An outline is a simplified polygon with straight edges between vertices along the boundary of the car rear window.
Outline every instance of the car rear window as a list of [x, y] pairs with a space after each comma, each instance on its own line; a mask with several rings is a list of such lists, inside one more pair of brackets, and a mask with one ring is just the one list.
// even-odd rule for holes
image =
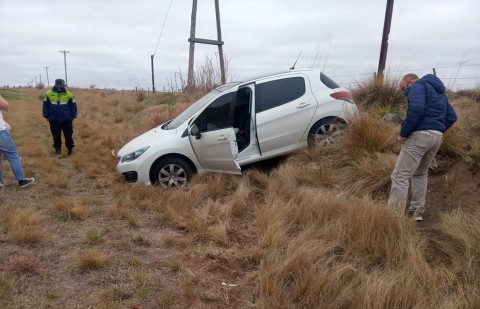
[[255, 92], [255, 104], [257, 113], [288, 103], [304, 95], [306, 87], [304, 78], [300, 77], [294, 77], [290, 78], [286, 78], [267, 82], [256, 85]]
[[324, 73], [320, 73], [320, 79], [324, 85], [325, 84], [328, 88], [332, 89], [335, 89], [340, 87], [339, 85], [326, 75]]

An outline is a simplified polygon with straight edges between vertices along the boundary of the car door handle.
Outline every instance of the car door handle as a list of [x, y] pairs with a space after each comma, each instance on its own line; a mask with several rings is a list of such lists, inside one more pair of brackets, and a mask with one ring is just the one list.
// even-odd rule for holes
[[299, 104], [299, 106], [298, 104], [296, 108], [298, 109], [302, 109], [310, 105], [311, 104], [303, 102]]
[[226, 141], [228, 139], [227, 136], [223, 135], [221, 135], [218, 139], [218, 141]]

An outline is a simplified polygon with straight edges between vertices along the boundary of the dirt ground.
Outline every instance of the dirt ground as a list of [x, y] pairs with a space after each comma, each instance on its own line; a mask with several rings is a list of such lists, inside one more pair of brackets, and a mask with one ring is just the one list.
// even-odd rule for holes
[[429, 186], [427, 194], [426, 210], [425, 217], [425, 222], [428, 222], [429, 217], [437, 215], [444, 212], [449, 212], [458, 209], [465, 210], [469, 212], [480, 207], [480, 170], [478, 164], [471, 164], [460, 158], [450, 158], [443, 156], [436, 156], [438, 168], [433, 170], [430, 174], [429, 179]]

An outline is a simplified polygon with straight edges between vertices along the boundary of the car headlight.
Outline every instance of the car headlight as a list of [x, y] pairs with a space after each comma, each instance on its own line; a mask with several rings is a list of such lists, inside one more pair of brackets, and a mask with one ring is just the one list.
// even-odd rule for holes
[[150, 146], [146, 146], [146, 147], [141, 148], [130, 153], [122, 157], [121, 162], [121, 163], [125, 162], [129, 162], [134, 160], [136, 159], [144, 153]]

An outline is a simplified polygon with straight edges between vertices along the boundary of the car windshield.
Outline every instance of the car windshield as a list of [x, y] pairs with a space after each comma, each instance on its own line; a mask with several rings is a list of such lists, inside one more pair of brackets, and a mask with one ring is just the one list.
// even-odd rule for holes
[[239, 82], [231, 82], [233, 83], [228, 83], [220, 86], [216, 88], [201, 98], [189, 107], [174, 119], [165, 126], [165, 129], [169, 130], [178, 128], [182, 124], [190, 118], [196, 113], [203, 108], [206, 104], [210, 102], [212, 98], [223, 92], [240, 84]]

